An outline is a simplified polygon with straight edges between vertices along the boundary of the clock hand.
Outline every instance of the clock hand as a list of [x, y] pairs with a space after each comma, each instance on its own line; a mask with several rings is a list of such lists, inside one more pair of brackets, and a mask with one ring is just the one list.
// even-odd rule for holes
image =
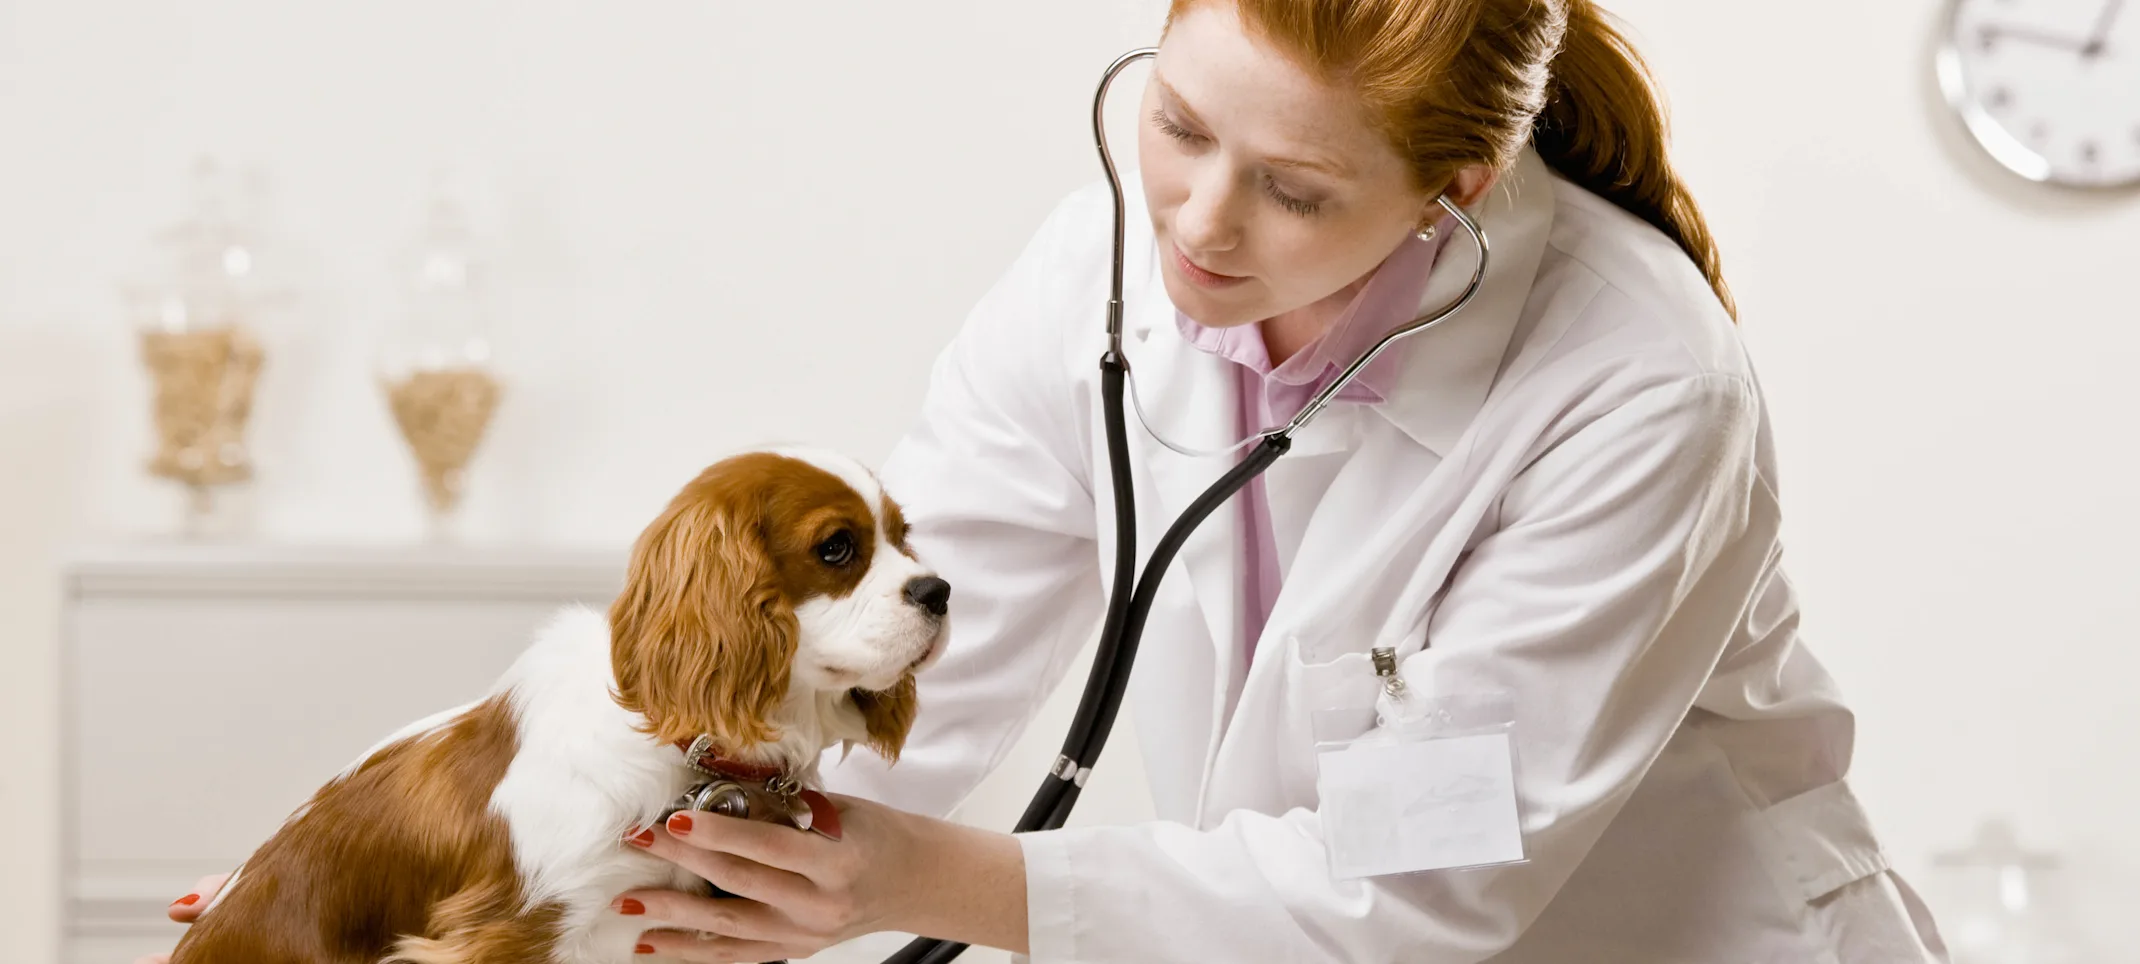
[[2087, 43], [2025, 27], [1997, 25], [1986, 25], [1981, 31], [1987, 41], [1995, 37], [2005, 38], [2033, 43], [2038, 45], [2070, 50], [2085, 54], [2089, 49]]
[[2124, 0], [2109, 0], [2099, 18], [2090, 39], [2082, 51], [2084, 56], [2093, 58], [2102, 54], [2113, 27], [2124, 5]]

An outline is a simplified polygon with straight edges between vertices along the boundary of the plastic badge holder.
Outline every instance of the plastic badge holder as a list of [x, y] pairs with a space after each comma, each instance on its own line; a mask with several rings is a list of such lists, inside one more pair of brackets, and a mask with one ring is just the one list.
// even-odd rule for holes
[[1312, 715], [1317, 761], [1321, 821], [1332, 874], [1341, 880], [1515, 864], [1526, 860], [1514, 783], [1513, 701], [1505, 695], [1430, 698], [1398, 688], [1394, 694], [1381, 696], [1377, 706], [1318, 710]]

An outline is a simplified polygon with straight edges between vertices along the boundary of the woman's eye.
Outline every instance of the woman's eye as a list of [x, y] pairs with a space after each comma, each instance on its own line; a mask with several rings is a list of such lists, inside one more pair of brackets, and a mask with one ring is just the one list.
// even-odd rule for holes
[[830, 566], [844, 566], [853, 561], [856, 551], [856, 545], [851, 533], [842, 531], [816, 546], [816, 552], [821, 561]]
[[1312, 216], [1320, 210], [1320, 202], [1303, 200], [1287, 193], [1277, 185], [1275, 181], [1265, 178], [1265, 191], [1279, 204], [1295, 214], [1303, 216]]
[[1163, 134], [1179, 141], [1189, 141], [1198, 137], [1195, 133], [1173, 122], [1162, 109], [1155, 109], [1152, 114], [1152, 120], [1155, 125]]

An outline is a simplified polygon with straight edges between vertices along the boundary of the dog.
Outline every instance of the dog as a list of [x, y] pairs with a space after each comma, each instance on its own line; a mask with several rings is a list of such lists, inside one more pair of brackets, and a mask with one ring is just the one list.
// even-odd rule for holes
[[[555, 616], [482, 699], [411, 724], [385, 739], [315, 793], [231, 878], [173, 951], [172, 964], [608, 964], [659, 959], [633, 953], [640, 933], [667, 924], [610, 910], [617, 893], [647, 886], [710, 894], [707, 882], [623, 842], [712, 774], [750, 782], [768, 776], [768, 792], [816, 787], [818, 759], [830, 748], [864, 746], [896, 762], [917, 709], [914, 676], [944, 648], [950, 586], [911, 554], [900, 509], [860, 463], [820, 449], [753, 451], [721, 460], [686, 485], [633, 544], [625, 586], [605, 615], [577, 606]], [[837, 813], [823, 797], [805, 789], [791, 819], [836, 834]]]

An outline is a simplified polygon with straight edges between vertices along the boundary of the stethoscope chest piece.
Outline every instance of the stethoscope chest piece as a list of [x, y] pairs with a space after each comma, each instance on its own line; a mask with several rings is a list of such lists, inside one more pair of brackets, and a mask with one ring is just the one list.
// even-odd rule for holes
[[664, 821], [676, 812], [706, 812], [744, 819], [752, 819], [752, 809], [750, 797], [743, 785], [735, 781], [722, 779], [698, 784], [686, 790], [664, 810], [662, 817]]

